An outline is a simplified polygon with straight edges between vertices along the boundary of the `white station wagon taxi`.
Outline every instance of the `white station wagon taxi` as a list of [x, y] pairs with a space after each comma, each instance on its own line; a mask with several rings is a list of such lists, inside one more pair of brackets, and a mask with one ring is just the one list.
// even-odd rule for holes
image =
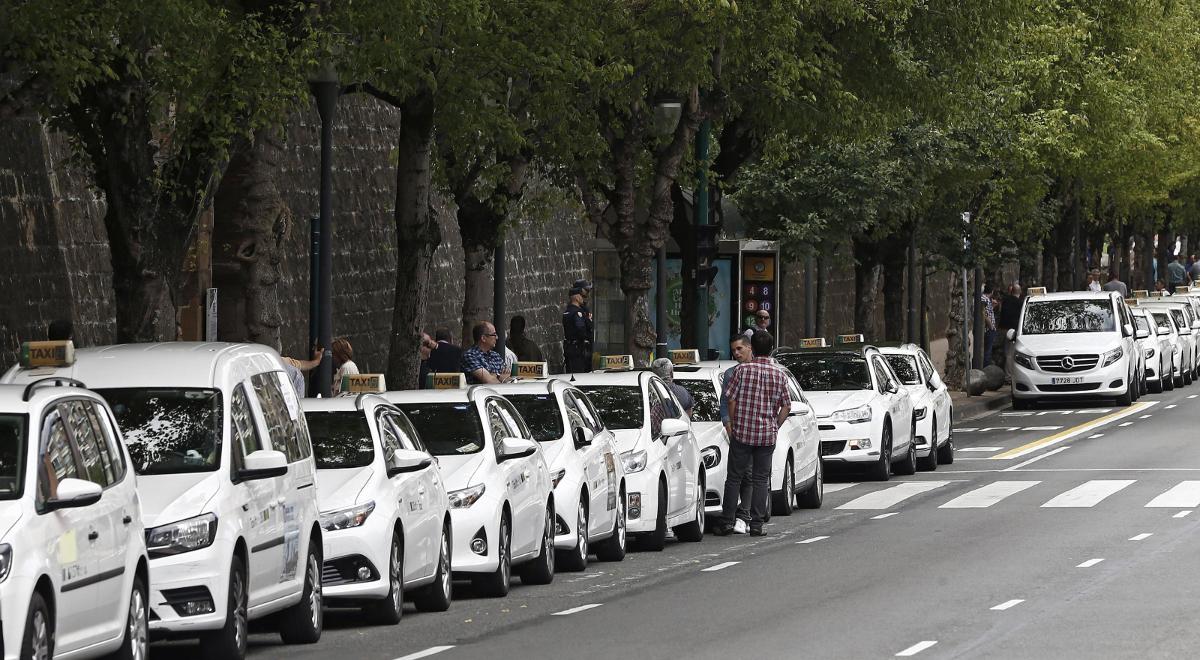
[[[451, 522], [447, 495], [438, 469], [405, 414], [376, 393], [302, 400], [316, 456], [318, 500], [324, 532], [324, 593], [327, 604], [361, 605], [369, 622], [393, 625], [400, 620], [406, 595], [423, 611], [445, 611], [451, 604]], [[342, 392], [381, 391], [356, 385], [360, 382], [384, 382], [381, 373], [346, 377], [352, 383]]]
[[[126, 659], [148, 657], [148, 561], [134, 474], [111, 411], [103, 399], [67, 378], [48, 378], [24, 386], [0, 385], [0, 636], [0, 654], [4, 659], [65, 657], [88, 658], [115, 652]], [[54, 363], [70, 362], [70, 342], [39, 342], [24, 355], [41, 351], [55, 354]]]
[[947, 386], [935, 369], [930, 358], [923, 349], [914, 344], [905, 344], [899, 347], [879, 347], [880, 352], [884, 355], [895, 374], [912, 396], [916, 426], [916, 438], [918, 467], [927, 470], [936, 470], [938, 464], [951, 464], [954, 460], [954, 447], [952, 433], [952, 403]]
[[288, 643], [316, 643], [322, 632], [321, 572], [322, 540], [315, 489], [315, 469], [307, 426], [296, 395], [277, 353], [268, 347], [248, 344], [169, 342], [79, 349], [73, 366], [8, 371], [5, 382], [26, 382], [47, 376], [70, 377], [86, 383], [109, 403], [121, 428], [137, 478], [150, 562], [150, 630], [200, 638], [202, 651], [208, 657], [242, 657], [245, 652], [249, 621], [274, 614], [282, 639]]

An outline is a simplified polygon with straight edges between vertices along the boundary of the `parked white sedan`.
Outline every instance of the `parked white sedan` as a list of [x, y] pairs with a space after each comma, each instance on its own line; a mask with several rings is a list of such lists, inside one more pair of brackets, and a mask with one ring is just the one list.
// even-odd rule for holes
[[895, 374], [912, 396], [913, 414], [916, 424], [916, 450], [919, 469], [936, 470], [938, 464], [952, 464], [954, 459], [954, 448], [952, 432], [952, 403], [946, 384], [940, 377], [925, 350], [914, 344], [905, 344], [899, 347], [880, 347], [880, 352], [884, 355]]

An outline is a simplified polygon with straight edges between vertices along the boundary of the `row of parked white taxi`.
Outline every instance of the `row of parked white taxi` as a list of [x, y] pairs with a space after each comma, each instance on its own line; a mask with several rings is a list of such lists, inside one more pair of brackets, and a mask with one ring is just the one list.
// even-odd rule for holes
[[[359, 375], [346, 384], [355, 394], [333, 399], [298, 399], [274, 350], [250, 344], [168, 343], [74, 349], [70, 342], [25, 344], [21, 364], [6, 373], [0, 391], [0, 657], [147, 657], [151, 636], [198, 637], [207, 657], [243, 657], [251, 620], [266, 619], [288, 644], [319, 641], [324, 606], [360, 607], [372, 623], [396, 623], [406, 601], [425, 611], [445, 611], [452, 602], [452, 580], [470, 580], [479, 592], [500, 597], [508, 592], [514, 570], [525, 584], [548, 584], [559, 569], [582, 570], [590, 560], [620, 561], [630, 540], [649, 550], [662, 549], [669, 533], [685, 543], [703, 539], [706, 514], [720, 511], [728, 443], [719, 415], [720, 375], [734, 363], [695, 363], [677, 368], [676, 378], [697, 400], [690, 418], [664, 381], [648, 371], [630, 369], [550, 378], [534, 364], [529, 383], [461, 388], [461, 375], [433, 375], [446, 389], [387, 393], [380, 375]], [[820, 507], [823, 496], [823, 462], [882, 461], [886, 479], [895, 457], [890, 436], [851, 440], [824, 435], [840, 425], [903, 429], [903, 454], [915, 463], [920, 448], [934, 465], [949, 447], [949, 411], [913, 401], [911, 378], [933, 397], [940, 382], [925, 375], [926, 356], [911, 346], [899, 372], [873, 348], [857, 346], [818, 354], [858, 356], [862, 396], [809, 390], [789, 374], [791, 412], [781, 431], [772, 473], [773, 515], [789, 515], [794, 506]], [[918, 430], [918, 409], [945, 418], [945, 432]], [[803, 379], [831, 377], [826, 368], [793, 369]]]

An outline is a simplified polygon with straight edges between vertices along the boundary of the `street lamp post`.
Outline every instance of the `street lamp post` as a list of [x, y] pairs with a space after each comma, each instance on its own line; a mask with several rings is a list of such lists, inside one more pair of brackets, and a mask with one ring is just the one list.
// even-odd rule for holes
[[314, 372], [317, 385], [316, 391], [320, 396], [331, 397], [333, 367], [332, 344], [332, 140], [332, 131], [339, 91], [338, 75], [331, 63], [325, 63], [309, 80], [310, 89], [316, 101], [317, 109], [321, 118], [319, 216], [319, 272], [315, 275], [318, 280], [318, 332], [320, 345], [325, 348], [324, 357]]

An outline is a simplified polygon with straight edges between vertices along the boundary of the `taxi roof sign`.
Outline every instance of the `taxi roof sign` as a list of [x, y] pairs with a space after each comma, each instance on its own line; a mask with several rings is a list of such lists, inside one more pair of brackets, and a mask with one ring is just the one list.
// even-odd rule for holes
[[865, 343], [865, 338], [863, 334], [841, 334], [836, 337], [836, 343], [840, 344]]
[[1175, 292], [1178, 294], [1186, 294], [1191, 292], [1192, 287], [1188, 285], [1177, 285]]
[[606, 355], [601, 357], [601, 368], [607, 371], [630, 370], [633, 368], [633, 355]]
[[427, 375], [427, 388], [436, 390], [457, 389], [466, 387], [466, 378], [464, 374], [460, 372], [434, 372]]
[[1029, 296], [1037, 296], [1046, 295], [1047, 291], [1046, 287], [1029, 287], [1027, 291]]
[[517, 361], [514, 365], [512, 375], [516, 378], [521, 380], [536, 379], [543, 379], [549, 376], [548, 362]]
[[363, 393], [380, 393], [386, 391], [386, 383], [384, 374], [347, 374], [342, 377], [341, 388], [341, 392], [346, 393], [358, 394]]
[[827, 348], [827, 343], [824, 337], [817, 337], [815, 338], [803, 338], [800, 342], [800, 348]]
[[1138, 299], [1134, 298], [1127, 298], [1123, 301], [1129, 306], [1134, 307], [1138, 305], [1139, 303]]
[[21, 343], [20, 366], [24, 368], [47, 367], [61, 367], [73, 365], [75, 358], [75, 349], [72, 341], [68, 340], [60, 341], [37, 341], [25, 342]]
[[698, 349], [673, 349], [668, 352], [669, 358], [674, 365], [687, 365], [699, 363], [700, 358]]
[[1154, 292], [1150, 292], [1150, 297], [1155, 298], [1160, 298], [1164, 297], [1164, 292], [1160, 291], [1152, 291]]
[[1149, 290], [1135, 290], [1132, 292], [1134, 299], [1149, 298]]

